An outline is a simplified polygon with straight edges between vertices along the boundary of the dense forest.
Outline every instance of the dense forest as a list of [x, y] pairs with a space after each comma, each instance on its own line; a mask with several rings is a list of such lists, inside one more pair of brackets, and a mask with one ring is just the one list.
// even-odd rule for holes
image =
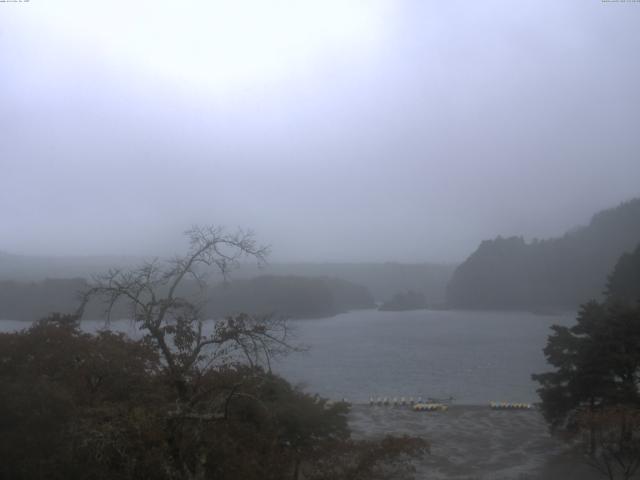
[[427, 308], [427, 300], [424, 294], [412, 291], [407, 291], [407, 292], [395, 294], [392, 298], [383, 303], [378, 309], [382, 311], [398, 311], [424, 309]]
[[[259, 268], [249, 263], [242, 263], [234, 272], [233, 278], [237, 280], [254, 278], [263, 275], [310, 277], [327, 277], [340, 278], [366, 287], [377, 301], [384, 301], [399, 291], [411, 290], [423, 293], [434, 303], [444, 304], [446, 285], [454, 271], [455, 265], [432, 263], [419, 263], [411, 264], [391, 262], [379, 263], [313, 263], [309, 262], [287, 263], [270, 263]], [[63, 279], [88, 278], [112, 268], [126, 269], [145, 260], [145, 258], [116, 256], [86, 257], [42, 257], [15, 255], [0, 251], [0, 280], [13, 280], [23, 282], [40, 282], [48, 278]], [[222, 281], [219, 272], [211, 271], [212, 281]]]
[[[373, 298], [366, 288], [341, 279], [322, 277], [270, 276], [261, 276], [254, 278], [219, 283], [209, 288], [205, 295], [206, 302], [202, 311], [211, 318], [217, 318], [229, 314], [241, 312], [253, 314], [272, 314], [280, 316], [299, 318], [330, 316], [353, 309], [374, 308]], [[41, 282], [28, 282], [0, 281], [0, 319], [23, 320], [31, 321], [45, 316], [52, 312], [74, 312], [80, 303], [79, 293], [86, 290], [89, 284], [85, 279], [48, 279]], [[86, 317], [95, 319], [102, 318], [104, 314], [104, 307], [98, 302], [93, 301], [86, 309]], [[181, 293], [188, 297], [195, 293], [197, 285], [186, 281]], [[128, 317], [128, 312], [122, 306], [117, 305], [113, 312], [114, 318]]]
[[447, 288], [448, 305], [459, 308], [486, 309], [572, 308], [592, 298], [599, 298], [604, 290], [607, 276], [622, 254], [632, 250], [640, 240], [640, 199], [634, 199], [611, 209], [605, 210], [594, 215], [589, 225], [570, 231], [561, 237], [527, 242], [521, 237], [499, 238], [482, 242], [476, 251], [457, 268]]
[[256, 314], [274, 314], [297, 318], [330, 316], [353, 309], [374, 308], [373, 298], [366, 288], [344, 280], [325, 277], [265, 276], [219, 284], [212, 290], [211, 299], [207, 306], [207, 311], [212, 317], [241, 312]]
[[[432, 304], [444, 304], [446, 297], [446, 287], [457, 265], [451, 264], [429, 263], [408, 263], [387, 262], [383, 263], [296, 263], [267, 265], [265, 272], [280, 275], [316, 276], [326, 276], [340, 278], [367, 287], [376, 301], [381, 302], [386, 301], [398, 292], [410, 290], [424, 294]], [[237, 273], [239, 275], [243, 273], [241, 268]]]
[[81, 278], [73, 279], [49, 279], [39, 282], [21, 282], [9, 280], [0, 281], [0, 319], [32, 321], [46, 316], [52, 312], [73, 312], [80, 304], [79, 293], [88, 288], [88, 283]]

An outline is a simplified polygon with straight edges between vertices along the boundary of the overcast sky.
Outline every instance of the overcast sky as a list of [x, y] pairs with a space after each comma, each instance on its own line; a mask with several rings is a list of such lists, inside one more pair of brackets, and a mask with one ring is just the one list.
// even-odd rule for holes
[[168, 254], [181, 249], [181, 232], [194, 223], [248, 227], [273, 248], [272, 261], [460, 261], [482, 240], [502, 234], [546, 238], [588, 221], [592, 213], [640, 194], [640, 3], [591, 0], [480, 1], [274, 0], [96, 2], [32, 0], [28, 3], [0, 3], [0, 250], [24, 254]]

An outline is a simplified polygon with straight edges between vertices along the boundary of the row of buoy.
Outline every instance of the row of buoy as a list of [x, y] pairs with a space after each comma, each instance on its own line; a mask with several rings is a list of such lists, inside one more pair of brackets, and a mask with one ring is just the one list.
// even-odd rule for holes
[[381, 406], [412, 406], [417, 403], [423, 403], [422, 397], [420, 397], [416, 400], [412, 397], [404, 398], [406, 397], [396, 397], [392, 398], [388, 397], [370, 397], [369, 401], [369, 405], [374, 406], [376, 405]]
[[491, 401], [490, 404], [490, 408], [493, 409], [500, 410], [505, 409], [509, 410], [514, 409], [531, 409], [533, 408], [532, 404], [526, 403], [522, 403], [500, 402], [495, 402]]
[[[414, 411], [446, 411], [448, 408], [448, 404], [441, 400], [437, 399], [428, 398], [426, 402], [420, 396], [416, 399], [412, 397], [369, 397], [369, 406], [408, 406], [412, 407]], [[489, 404], [490, 408], [496, 410], [519, 410], [534, 409], [533, 405], [529, 403], [499, 402], [491, 401]], [[342, 399], [343, 403], [351, 404], [347, 399]], [[327, 406], [334, 403], [330, 401]]]
[[441, 411], [443, 412], [448, 410], [448, 405], [440, 403], [416, 403], [412, 407], [414, 411]]

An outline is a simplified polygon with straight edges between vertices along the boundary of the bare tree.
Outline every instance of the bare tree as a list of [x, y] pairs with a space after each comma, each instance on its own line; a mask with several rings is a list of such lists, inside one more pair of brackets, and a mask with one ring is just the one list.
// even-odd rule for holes
[[[95, 278], [93, 284], [83, 295], [79, 313], [81, 317], [88, 300], [98, 298], [106, 302], [107, 318], [110, 319], [115, 305], [125, 303], [131, 319], [160, 352], [180, 397], [188, 397], [187, 382], [221, 360], [233, 358], [234, 353], [240, 353], [251, 366], [264, 366], [270, 370], [272, 356], [286, 353], [292, 349], [288, 342], [289, 331], [285, 320], [273, 317], [255, 317], [245, 314], [216, 319], [212, 334], [204, 334], [203, 308], [206, 302], [207, 277], [216, 270], [226, 279], [230, 271], [244, 258], [255, 259], [259, 265], [264, 264], [269, 247], [257, 245], [252, 232], [239, 231], [229, 234], [219, 227], [194, 227], [186, 232], [190, 246], [187, 253], [165, 262], [156, 259], [129, 270], [112, 270]], [[190, 280], [190, 287], [197, 286], [196, 291], [186, 295], [185, 283]]]
[[[126, 306], [131, 320], [143, 333], [143, 340], [151, 343], [161, 355], [167, 378], [175, 393], [175, 405], [167, 415], [167, 428], [171, 431], [173, 458], [177, 469], [187, 478], [202, 478], [207, 451], [185, 451], [184, 444], [199, 444], [190, 440], [206, 435], [210, 428], [207, 423], [226, 420], [231, 400], [238, 397], [254, 401], [260, 408], [260, 399], [253, 394], [263, 372], [271, 370], [271, 360], [274, 355], [286, 354], [294, 349], [289, 342], [289, 331], [286, 321], [270, 316], [257, 318], [245, 313], [213, 320], [213, 328], [205, 328], [203, 309], [206, 302], [207, 280], [212, 271], [220, 272], [225, 279], [231, 270], [243, 259], [253, 259], [260, 264], [264, 263], [269, 248], [257, 244], [251, 232], [239, 231], [230, 234], [218, 227], [194, 227], [186, 232], [189, 242], [189, 248], [186, 254], [164, 262], [156, 259], [129, 270], [113, 270], [95, 278], [89, 289], [82, 294], [82, 303], [78, 313], [80, 318], [88, 301], [96, 298], [105, 302], [108, 320], [116, 304]], [[219, 381], [223, 373], [240, 367], [244, 373], [230, 376], [231, 382]], [[247, 375], [247, 371], [256, 373]]]

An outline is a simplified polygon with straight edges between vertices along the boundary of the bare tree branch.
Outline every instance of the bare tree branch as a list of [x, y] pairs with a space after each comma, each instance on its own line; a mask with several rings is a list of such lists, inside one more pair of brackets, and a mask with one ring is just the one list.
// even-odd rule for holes
[[[237, 362], [240, 353], [251, 367], [264, 367], [270, 372], [272, 358], [294, 350], [288, 342], [289, 332], [285, 321], [271, 317], [257, 318], [242, 314], [214, 321], [212, 334], [204, 334], [202, 313], [205, 303], [206, 277], [213, 267], [226, 279], [231, 269], [236, 268], [243, 258], [251, 258], [264, 265], [269, 248], [258, 245], [251, 231], [238, 230], [234, 233], [226, 233], [222, 227], [208, 226], [195, 226], [185, 232], [189, 242], [187, 253], [164, 262], [156, 258], [130, 270], [115, 269], [95, 278], [83, 296], [79, 312], [81, 316], [90, 298], [99, 298], [105, 303], [107, 319], [111, 319], [117, 305], [125, 305], [133, 321], [144, 334], [145, 338], [156, 345], [165, 363], [168, 375], [172, 380], [180, 398], [186, 401], [189, 394], [186, 390], [187, 380], [201, 376], [223, 359]], [[188, 298], [182, 297], [186, 279], [196, 282], [198, 293]]]

